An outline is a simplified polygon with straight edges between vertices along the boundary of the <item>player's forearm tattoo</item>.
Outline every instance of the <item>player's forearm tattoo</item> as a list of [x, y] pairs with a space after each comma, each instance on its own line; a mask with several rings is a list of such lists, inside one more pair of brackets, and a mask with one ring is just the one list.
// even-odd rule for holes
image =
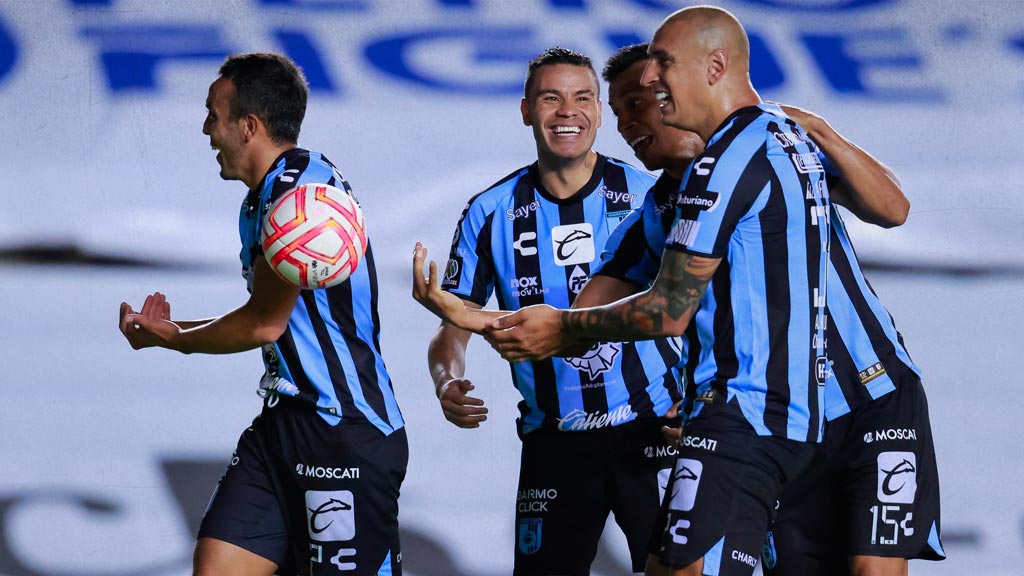
[[694, 257], [681, 252], [667, 251], [657, 279], [650, 290], [608, 306], [590, 309], [563, 312], [561, 318], [562, 329], [569, 333], [600, 340], [642, 340], [678, 332], [688, 323], [697, 309], [707, 286], [721, 259]]

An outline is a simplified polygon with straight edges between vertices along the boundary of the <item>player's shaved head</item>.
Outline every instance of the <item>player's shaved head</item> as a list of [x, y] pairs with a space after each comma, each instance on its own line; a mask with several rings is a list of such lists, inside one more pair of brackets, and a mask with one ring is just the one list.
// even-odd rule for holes
[[665, 19], [654, 35], [649, 48], [650, 60], [641, 79], [642, 83], [653, 88], [661, 106], [663, 122], [675, 127], [696, 132], [706, 142], [716, 127], [732, 112], [742, 107], [759, 103], [760, 99], [750, 82], [749, 73], [749, 42], [745, 31], [739, 21], [726, 10], [711, 6], [693, 6], [675, 12]]
[[679, 10], [667, 17], [661, 27], [685, 27], [685, 31], [679, 37], [694, 43], [705, 53], [720, 49], [725, 51], [733, 59], [734, 71], [740, 71], [745, 74], [749, 69], [749, 59], [750, 51], [748, 37], [741, 23], [729, 11], [713, 6], [694, 6]]

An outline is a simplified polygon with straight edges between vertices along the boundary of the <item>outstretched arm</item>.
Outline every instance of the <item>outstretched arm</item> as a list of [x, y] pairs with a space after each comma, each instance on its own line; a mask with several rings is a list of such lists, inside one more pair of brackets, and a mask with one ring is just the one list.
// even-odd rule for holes
[[673, 250], [666, 250], [655, 282], [648, 290], [604, 306], [572, 310], [558, 310], [545, 305], [531, 306], [492, 322], [489, 341], [509, 361], [544, 359], [562, 350], [588, 340], [611, 341], [628, 341], [682, 335], [698, 307], [703, 293], [722, 259], [696, 256]]
[[[436, 395], [445, 418], [452, 423], [462, 428], [476, 428], [486, 419], [487, 409], [481, 399], [467, 395], [476, 387], [465, 377], [465, 355], [466, 347], [472, 333], [443, 322], [428, 346], [428, 364]], [[476, 306], [471, 303], [467, 306]]]
[[832, 201], [847, 208], [862, 221], [887, 228], [902, 225], [907, 218], [910, 203], [903, 193], [900, 184], [893, 171], [858, 146], [841, 135], [823, 118], [811, 112], [792, 106], [780, 105], [784, 112], [806, 130], [839, 174], [842, 185], [829, 190]]
[[412, 293], [415, 300], [442, 320], [460, 329], [480, 334], [488, 326], [490, 322], [507, 313], [500, 311], [481, 310], [479, 306], [475, 306], [450, 293], [441, 290], [439, 284], [439, 276], [436, 263], [430, 260], [427, 270], [427, 276], [423, 274], [427, 253], [427, 249], [417, 242], [414, 250], [413, 269], [413, 286]]
[[264, 258], [257, 258], [253, 289], [247, 302], [238, 308], [212, 320], [176, 322], [169, 320], [169, 304], [166, 304], [166, 318], [161, 309], [154, 313], [136, 312], [124, 302], [121, 306], [120, 329], [134, 349], [156, 346], [188, 353], [226, 354], [248, 350], [276, 341], [287, 328], [288, 320], [300, 293], [300, 289], [284, 281], [275, 274]]

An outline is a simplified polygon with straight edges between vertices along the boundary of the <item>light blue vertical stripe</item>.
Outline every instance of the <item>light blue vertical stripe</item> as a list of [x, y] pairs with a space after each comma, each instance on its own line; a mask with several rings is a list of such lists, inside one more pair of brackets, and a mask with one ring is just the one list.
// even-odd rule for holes
[[843, 222], [837, 211], [833, 210], [833, 221], [840, 244], [851, 263], [858, 264], [851, 267], [858, 287], [882, 328], [886, 336], [894, 346], [898, 358], [919, 376], [921, 376], [921, 369], [912, 361], [904, 347], [900, 344], [896, 328], [888, 312], [868, 286], [857, 259]]
[[[312, 323], [305, 301], [300, 297], [297, 301], [290, 320], [290, 325], [297, 355], [300, 363], [307, 377], [315, 388], [318, 394], [317, 407], [330, 405], [329, 399], [334, 399], [334, 391], [327, 364], [313, 328]], [[320, 415], [332, 425], [336, 425], [340, 420], [340, 416], [335, 416], [321, 411]], [[324, 387], [331, 387], [327, 391]]]
[[352, 285], [352, 292], [354, 296], [352, 304], [357, 336], [364, 341], [373, 353], [374, 357], [377, 385], [383, 397], [387, 414], [392, 430], [404, 427], [404, 421], [392, 389], [390, 377], [381, 354], [377, 350], [374, 343], [374, 326], [371, 307], [371, 285], [368, 266], [362, 261], [359, 266], [349, 280]]
[[[787, 333], [787, 344], [789, 352], [788, 373], [790, 400], [788, 410], [787, 437], [794, 439], [805, 439], [809, 424], [809, 409], [807, 402], [812, 342], [811, 324], [812, 294], [807, 271], [809, 256], [805, 236], [815, 230], [808, 230], [809, 209], [806, 204], [804, 187], [801, 183], [790, 156], [777, 145], [770, 148], [769, 159], [781, 184], [787, 212], [787, 241], [790, 315]], [[819, 226], [824, 225], [824, 221], [819, 219]], [[820, 287], [821, 282], [813, 282]]]
[[[537, 406], [536, 394], [532, 364], [529, 362], [517, 362], [513, 364], [516, 385], [528, 406], [533, 407]], [[536, 409], [530, 410], [523, 420], [523, 431], [527, 432], [540, 427], [546, 414], [539, 408]]]
[[[328, 327], [332, 342], [345, 375], [347, 386], [352, 395], [354, 405], [365, 415], [367, 419], [386, 434], [390, 434], [393, 430], [389, 424], [381, 419], [367, 402], [359, 382], [359, 374], [351, 356], [351, 352], [342, 335], [341, 331], [331, 315], [326, 290], [314, 290], [314, 299], [320, 315]], [[330, 390], [320, 390], [319, 407], [335, 407], [340, 412], [340, 405], [332, 386]], [[330, 379], [323, 381], [330, 383]]]

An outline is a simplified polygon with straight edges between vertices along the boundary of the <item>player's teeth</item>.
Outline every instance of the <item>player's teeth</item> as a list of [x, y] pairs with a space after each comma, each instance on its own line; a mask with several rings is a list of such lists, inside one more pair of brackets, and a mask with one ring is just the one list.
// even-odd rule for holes
[[657, 100], [667, 100], [669, 96], [667, 92], [656, 92], [655, 96]]
[[556, 127], [554, 131], [558, 134], [580, 134], [580, 127]]
[[639, 144], [647, 139], [647, 136], [641, 136], [636, 138], [629, 142], [630, 147], [635, 149]]

